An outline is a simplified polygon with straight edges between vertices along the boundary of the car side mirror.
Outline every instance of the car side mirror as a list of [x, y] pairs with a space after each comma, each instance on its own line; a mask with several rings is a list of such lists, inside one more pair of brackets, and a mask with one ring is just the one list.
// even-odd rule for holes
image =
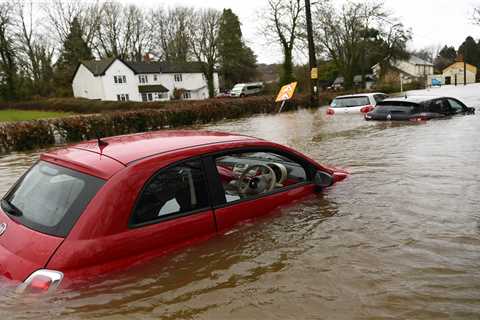
[[333, 176], [323, 171], [317, 171], [314, 177], [314, 182], [317, 187], [323, 188], [331, 186], [334, 182]]

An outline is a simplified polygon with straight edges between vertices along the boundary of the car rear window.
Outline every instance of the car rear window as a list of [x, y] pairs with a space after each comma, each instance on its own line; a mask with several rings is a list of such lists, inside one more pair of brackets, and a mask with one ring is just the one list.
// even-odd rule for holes
[[381, 101], [383, 102], [378, 103], [373, 112], [378, 114], [385, 113], [403, 113], [408, 114], [413, 112], [418, 106], [417, 104], [405, 102], [385, 101]]
[[8, 213], [11, 217], [28, 227], [37, 231], [57, 236], [66, 236], [87, 205], [103, 184], [104, 180], [73, 170], [43, 161], [39, 161], [20, 179], [11, 191], [2, 199], [2, 209]]
[[331, 107], [335, 108], [339, 108], [354, 107], [367, 105], [371, 104], [367, 96], [356, 96], [354, 97], [348, 97], [336, 98], [332, 101], [331, 106]]

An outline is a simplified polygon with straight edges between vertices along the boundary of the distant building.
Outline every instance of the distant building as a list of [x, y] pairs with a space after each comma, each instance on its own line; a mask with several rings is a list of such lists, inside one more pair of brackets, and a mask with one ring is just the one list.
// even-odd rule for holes
[[[376, 81], [375, 76], [374, 74], [367, 74], [364, 76], [365, 82], [365, 89], [371, 89], [373, 85], [374, 85]], [[342, 76], [338, 76], [334, 81], [331, 86], [331, 87], [336, 90], [345, 88], [344, 87], [344, 77]], [[353, 79], [353, 85], [356, 87], [360, 87], [362, 84], [362, 75], [355, 75]]]
[[[428, 86], [432, 86], [436, 84], [446, 85], [455, 84], [464, 84], [464, 63], [461, 61], [457, 61], [442, 70], [442, 74], [435, 74], [428, 77], [427, 84]], [[466, 63], [466, 83], [468, 84], [476, 82], [477, 68], [473, 65]]]
[[[444, 79], [444, 84], [455, 84], [455, 78], [458, 84], [464, 84], [464, 62], [455, 62], [447, 67], [442, 71], [442, 75]], [[476, 83], [477, 68], [473, 65], [466, 63], [466, 83]]]
[[[74, 74], [72, 85], [74, 96], [90, 99], [96, 99], [110, 101], [162, 101], [171, 100], [176, 88], [180, 94], [182, 99], [205, 99], [209, 97], [207, 82], [202, 71], [202, 64], [194, 62], [190, 63], [174, 64], [159, 62], [131, 62], [116, 58], [106, 58], [108, 59], [84, 61], [80, 62]], [[219, 90], [218, 73], [214, 73], [214, 81], [215, 95]]]
[[399, 83], [401, 77], [404, 83], [409, 83], [413, 81], [420, 81], [425, 80], [429, 76], [434, 74], [434, 68], [433, 64], [418, 57], [411, 55], [408, 60], [400, 60], [391, 62], [388, 70], [382, 70], [382, 67], [380, 63], [375, 64], [372, 68], [373, 72], [379, 80], [382, 75], [382, 81], [388, 83]]

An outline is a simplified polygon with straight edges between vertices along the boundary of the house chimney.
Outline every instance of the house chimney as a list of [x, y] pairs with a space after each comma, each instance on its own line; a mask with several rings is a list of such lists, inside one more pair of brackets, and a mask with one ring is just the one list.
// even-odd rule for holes
[[145, 53], [145, 55], [143, 57], [143, 61], [146, 62], [151, 62], [150, 54], [149, 53]]

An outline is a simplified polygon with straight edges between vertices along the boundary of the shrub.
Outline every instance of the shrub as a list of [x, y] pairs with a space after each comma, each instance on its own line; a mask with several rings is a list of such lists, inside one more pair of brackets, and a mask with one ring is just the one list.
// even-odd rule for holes
[[[259, 113], [273, 113], [278, 112], [279, 104], [274, 103], [273, 97], [265, 96], [263, 97], [249, 97], [241, 99], [212, 99], [205, 101], [179, 101], [174, 103], [175, 107], [166, 107], [154, 109], [138, 109], [127, 111], [115, 111], [106, 113], [79, 115], [47, 120], [12, 123], [5, 123], [0, 126], [0, 146], [4, 152], [15, 150], [29, 150], [54, 144], [56, 137], [65, 142], [74, 142], [102, 137], [109, 136], [170, 128], [208, 123], [225, 119], [232, 119]], [[298, 96], [288, 104], [292, 107], [311, 107], [307, 96]], [[323, 95], [322, 100], [330, 99]]]

